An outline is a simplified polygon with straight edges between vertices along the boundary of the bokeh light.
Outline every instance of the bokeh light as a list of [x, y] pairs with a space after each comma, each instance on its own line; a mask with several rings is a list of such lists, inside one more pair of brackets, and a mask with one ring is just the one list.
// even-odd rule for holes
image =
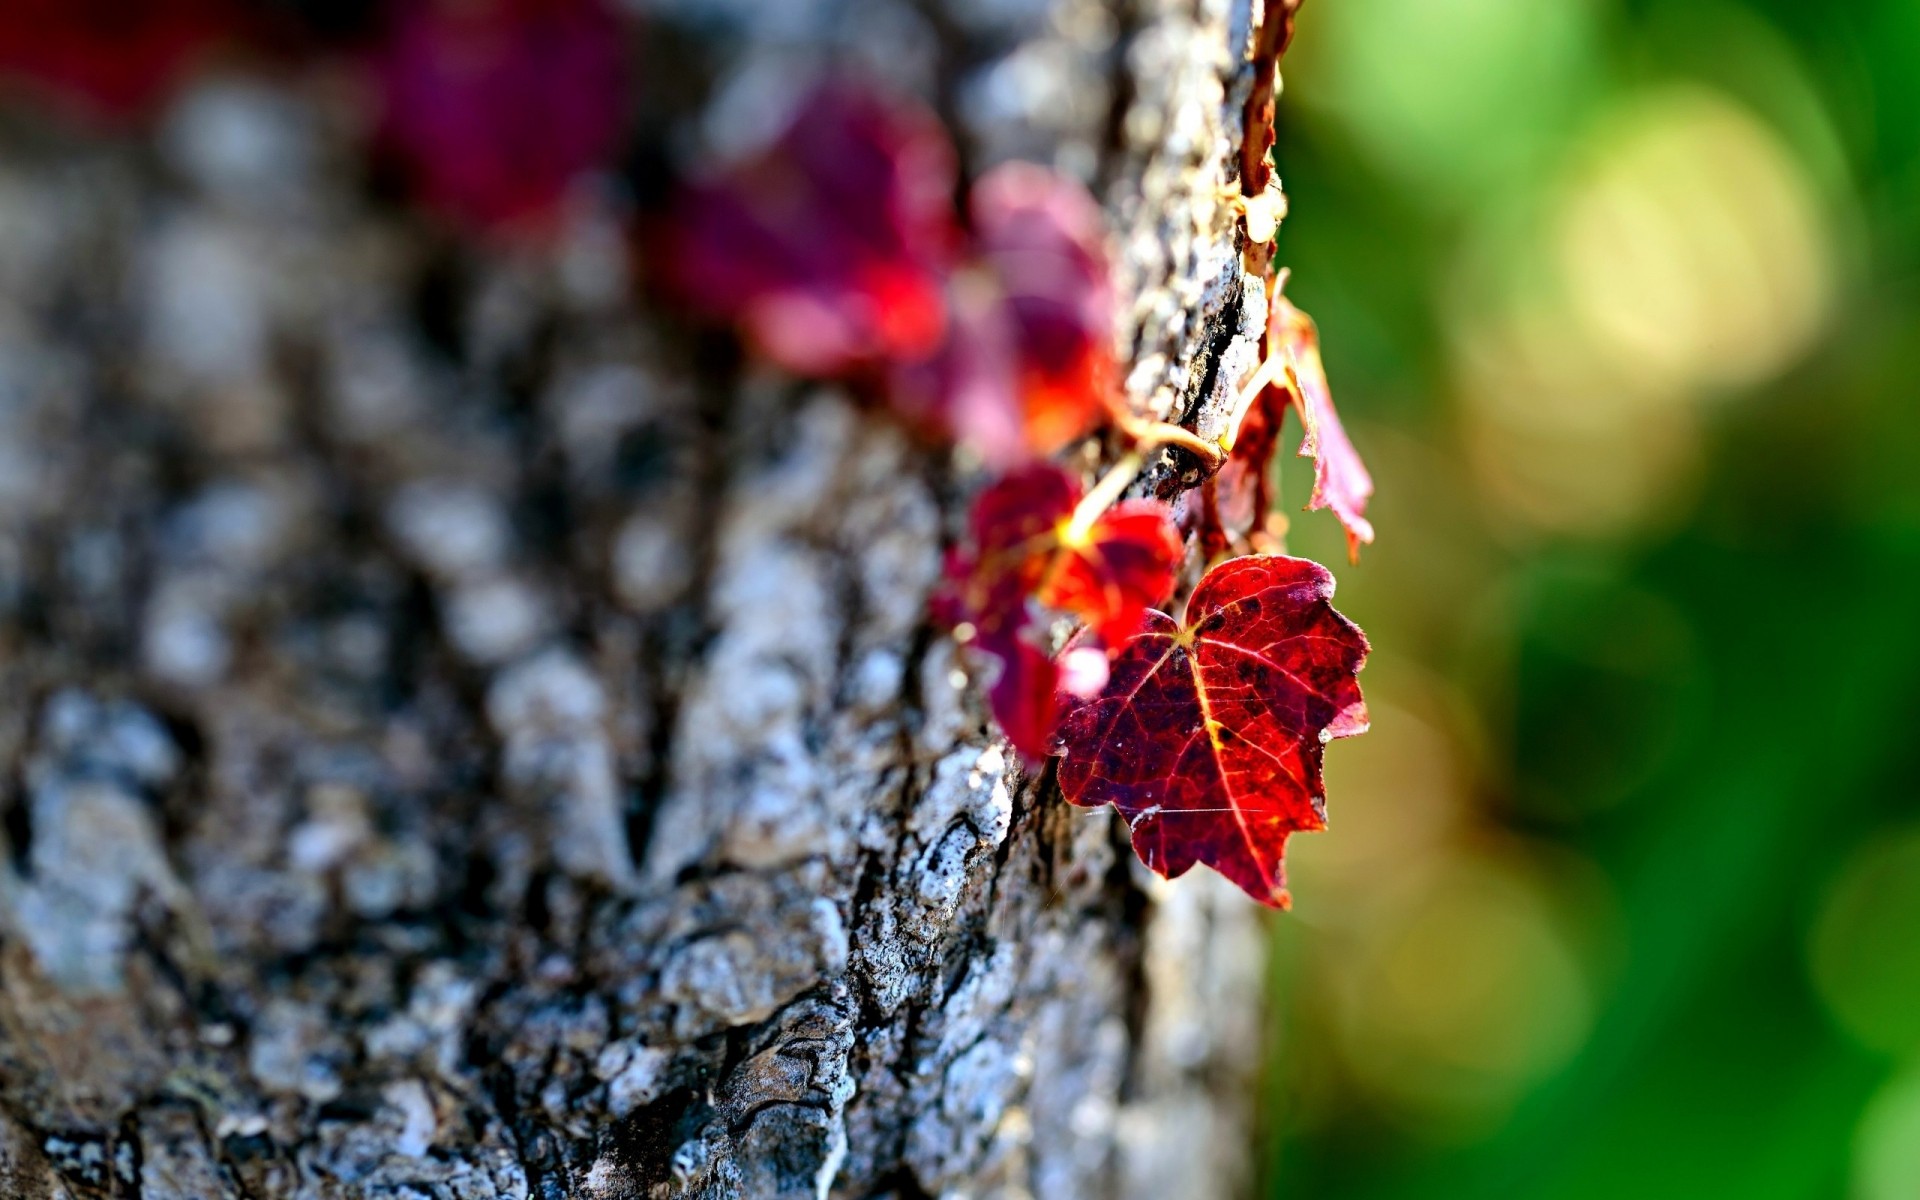
[[1853, 1194], [1856, 1200], [1909, 1200], [1920, 1193], [1920, 1070], [1911, 1071], [1891, 1082], [1873, 1098], [1861, 1122], [1857, 1137], [1853, 1178]]
[[1593, 344], [1651, 391], [1749, 384], [1764, 380], [1797, 357], [1817, 331], [1831, 297], [1833, 264], [1812, 187], [1779, 138], [1726, 97], [1702, 87], [1665, 89], [1628, 101], [1593, 139], [1566, 188], [1557, 223], [1558, 258], [1566, 277], [1574, 315]]
[[1459, 0], [1441, 5], [1425, 0], [1344, 0], [1312, 15], [1313, 37], [1300, 39], [1286, 74], [1299, 81], [1298, 102], [1326, 113], [1375, 164], [1425, 193], [1426, 201], [1443, 206], [1466, 200], [1485, 187], [1523, 176], [1553, 151], [1553, 145], [1577, 113], [1595, 69], [1598, 6], [1588, 0]]
[[[1290, 848], [1296, 911], [1274, 929], [1276, 1050], [1261, 1111], [1267, 1123], [1269, 1195], [1393, 1199], [1920, 1196], [1920, 759], [1909, 730], [1920, 689], [1920, 407], [1911, 402], [1920, 352], [1920, 17], [1906, 0], [1864, 0], [1814, 11], [1779, 0], [1341, 1], [1302, 9], [1275, 152], [1292, 210], [1278, 242], [1294, 298], [1319, 320], [1333, 390], [1377, 481], [1377, 543], [1339, 577], [1341, 606], [1370, 631], [1373, 732], [1328, 752], [1329, 832]], [[1309, 515], [1292, 521], [1291, 549], [1337, 562], [1339, 536]], [[1304, 504], [1306, 481], [1296, 469], [1280, 480], [1287, 502]]]
[[1811, 940], [1810, 960], [1815, 984], [1836, 1020], [1865, 1046], [1895, 1054], [1920, 1050], [1920, 830], [1913, 830], [1860, 850], [1828, 893]]
[[1486, 1122], [1504, 1116], [1522, 1090], [1563, 1064], [1587, 1034], [1594, 1006], [1585, 970], [1526, 859], [1483, 853], [1447, 856], [1444, 870], [1362, 938], [1325, 962], [1337, 1000], [1335, 1032], [1344, 1062], [1366, 1095], [1421, 1136], [1445, 1138], [1484, 1131]]

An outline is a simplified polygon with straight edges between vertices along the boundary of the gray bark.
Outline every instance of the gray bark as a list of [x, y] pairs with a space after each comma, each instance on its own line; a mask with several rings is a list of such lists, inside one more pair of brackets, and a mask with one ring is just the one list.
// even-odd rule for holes
[[[627, 286], [616, 227], [587, 211], [551, 255], [440, 244], [362, 196], [345, 122], [322, 91], [232, 77], [195, 85], [151, 147], [13, 126], [0, 131], [0, 802], [0, 1194], [29, 1198], [863, 1196], [1214, 1197], [1242, 1188], [1261, 958], [1251, 906], [1209, 875], [1161, 884], [1134, 864], [1118, 821], [1074, 809], [1008, 759], [924, 605], [970, 484], [938, 455], [833, 390], [772, 377], [671, 335]], [[853, 63], [938, 100], [975, 168], [1008, 155], [1043, 159], [1091, 180], [1109, 209], [1129, 309], [1120, 336], [1141, 410], [1206, 424], [1254, 349], [1225, 187], [1233, 181], [1252, 20], [1245, 0], [655, 2], [647, 16], [651, 58], [697, 78], [672, 137], [720, 139], [778, 107], [783, 82], [823, 62]]]

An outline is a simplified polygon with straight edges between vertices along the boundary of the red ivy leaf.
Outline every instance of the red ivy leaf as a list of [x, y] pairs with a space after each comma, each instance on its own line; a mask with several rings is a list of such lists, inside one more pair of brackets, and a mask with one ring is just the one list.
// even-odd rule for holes
[[1107, 646], [1119, 646], [1137, 630], [1150, 606], [1163, 600], [1172, 589], [1175, 573], [1184, 550], [1168, 506], [1151, 499], [1120, 501], [1096, 519], [1083, 535], [1068, 526], [1062, 530], [1034, 597], [1044, 606], [1078, 615]]
[[1104, 222], [1097, 204], [1080, 184], [1049, 170], [1026, 163], [1007, 163], [986, 174], [973, 187], [970, 200], [976, 260], [997, 286], [1005, 317], [1013, 331], [1017, 361], [1017, 395], [1025, 449], [1047, 455], [1086, 433], [1116, 383], [1113, 356], [1114, 305], [1104, 244]]
[[943, 281], [958, 233], [952, 201], [957, 168], [951, 144], [936, 117], [914, 105], [849, 86], [824, 85], [802, 102], [788, 127], [764, 150], [687, 189], [678, 200], [661, 243], [665, 282], [704, 317], [737, 323], [755, 350], [779, 366], [804, 376], [835, 377], [887, 363], [924, 359], [940, 346], [947, 324]]
[[601, 0], [426, 0], [400, 6], [379, 61], [385, 104], [381, 139], [424, 204], [481, 227], [536, 222], [551, 216], [574, 178], [614, 156], [627, 112], [625, 25]]
[[1154, 500], [1123, 501], [1108, 508], [1081, 531], [1072, 520], [1083, 493], [1077, 479], [1054, 465], [1038, 462], [1003, 477], [979, 494], [970, 516], [970, 550], [955, 557], [948, 567], [949, 582], [960, 599], [959, 610], [985, 635], [1025, 625], [1026, 598], [1081, 619], [1109, 645], [1117, 645], [1136, 630], [1145, 611], [1170, 593], [1183, 549], [1168, 506]]
[[[1244, 539], [1264, 519], [1273, 506], [1270, 472], [1273, 457], [1278, 448], [1286, 406], [1286, 396], [1272, 387], [1262, 389], [1243, 417], [1227, 460], [1209, 482], [1214, 490], [1214, 518], [1222, 534], [1234, 540]], [[1223, 544], [1210, 550], [1225, 549]]]
[[1346, 530], [1350, 559], [1357, 561], [1359, 545], [1374, 541], [1374, 530], [1363, 514], [1374, 487], [1370, 475], [1347, 436], [1332, 402], [1319, 349], [1317, 333], [1313, 320], [1276, 292], [1270, 312], [1268, 353], [1284, 355], [1290, 380], [1289, 392], [1305, 431], [1298, 455], [1315, 459], [1315, 482], [1308, 509], [1331, 508]]
[[226, 0], [146, 0], [140, 4], [116, 0], [10, 0], [0, 18], [0, 75], [17, 76], [52, 91], [96, 116], [119, 119], [133, 116], [160, 99], [196, 57], [236, 29], [237, 12]]
[[862, 378], [882, 385], [893, 408], [915, 425], [966, 444], [995, 465], [1018, 464], [1051, 452], [1089, 431], [1116, 386], [1111, 344], [1114, 308], [1100, 210], [1082, 186], [1034, 164], [1008, 163], [985, 174], [970, 190], [970, 227], [963, 233], [953, 202], [956, 156], [940, 123], [919, 107], [845, 83], [817, 88], [782, 134], [761, 152], [683, 191], [657, 240], [664, 284], [705, 318], [735, 323], [758, 353], [788, 371], [820, 378]]
[[1033, 644], [1035, 615], [1028, 601], [1079, 617], [1107, 645], [1118, 645], [1138, 628], [1146, 610], [1169, 593], [1183, 548], [1166, 505], [1148, 499], [1115, 504], [1081, 531], [1072, 520], [1083, 493], [1078, 481], [1062, 469], [1042, 462], [1015, 471], [981, 492], [970, 516], [970, 546], [949, 560], [946, 591], [937, 606], [949, 623], [971, 625], [975, 649], [1000, 661], [1000, 673], [987, 695], [997, 721], [1022, 753], [1035, 762], [1047, 756], [1053, 721], [1053, 695], [1059, 678], [1056, 666]]
[[[986, 692], [994, 718], [1018, 753], [1030, 764], [1043, 763], [1049, 754], [1053, 730], [1059, 718], [1059, 671], [1049, 655], [1024, 637], [1016, 637], [989, 651], [998, 663], [996, 678]], [[981, 649], [989, 649], [983, 641]]]
[[1363, 733], [1369, 721], [1356, 677], [1369, 648], [1362, 632], [1332, 608], [1333, 581], [1327, 570], [1309, 561], [1275, 555], [1233, 559], [1209, 571], [1188, 602], [1185, 625], [1155, 611], [1116, 659], [1107, 687], [1098, 698], [1069, 705], [1056, 736], [1060, 785], [1068, 801], [1089, 808], [1112, 802], [1131, 825], [1133, 845], [1143, 862], [1166, 877], [1179, 876], [1197, 862], [1208, 863], [1263, 903], [1286, 907], [1283, 850], [1291, 832], [1325, 828], [1321, 759], [1325, 740]]
[[954, 269], [948, 289], [953, 325], [940, 353], [924, 361], [899, 363], [890, 382], [892, 404], [909, 419], [946, 432], [997, 465], [1015, 464], [1051, 453], [1089, 431], [1116, 385], [1111, 343], [1114, 310], [1101, 211], [1082, 185], [1039, 166], [1015, 162], [998, 166], [975, 183], [970, 193], [971, 228], [966, 257]]

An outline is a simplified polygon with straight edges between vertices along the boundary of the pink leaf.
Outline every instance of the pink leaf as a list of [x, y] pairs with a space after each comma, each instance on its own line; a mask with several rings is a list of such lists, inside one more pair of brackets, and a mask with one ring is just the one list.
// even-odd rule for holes
[[1373, 490], [1372, 479], [1345, 432], [1331, 398], [1321, 358], [1316, 328], [1312, 320], [1276, 291], [1271, 308], [1269, 327], [1269, 354], [1282, 354], [1287, 364], [1288, 390], [1305, 429], [1299, 455], [1315, 460], [1315, 482], [1308, 509], [1331, 508], [1346, 530], [1350, 558], [1357, 562], [1359, 544], [1373, 542], [1375, 531], [1363, 513]]

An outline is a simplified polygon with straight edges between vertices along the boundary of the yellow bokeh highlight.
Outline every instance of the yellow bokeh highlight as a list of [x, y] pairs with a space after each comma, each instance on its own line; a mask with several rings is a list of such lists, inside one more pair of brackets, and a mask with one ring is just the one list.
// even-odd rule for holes
[[1833, 251], [1811, 180], [1778, 136], [1732, 101], [1708, 89], [1688, 87], [1656, 92], [1628, 105], [1600, 130], [1567, 186], [1555, 238], [1573, 309], [1591, 342], [1646, 378], [1647, 389], [1740, 386], [1762, 382], [1799, 357], [1820, 330], [1833, 299]]
[[1468, 244], [1441, 306], [1450, 331], [1465, 453], [1497, 526], [1598, 536], [1658, 526], [1684, 518], [1699, 471], [1703, 400], [1775, 376], [1805, 352], [1828, 320], [1835, 292], [1835, 252], [1809, 174], [1765, 123], [1716, 91], [1691, 86], [1660, 89], [1623, 101], [1570, 150], [1566, 168], [1532, 202], [1487, 224]]
[[1355, 1084], [1385, 1113], [1430, 1138], [1473, 1137], [1502, 1119], [1527, 1088], [1549, 1076], [1576, 1052], [1590, 1031], [1597, 1005], [1591, 975], [1565, 913], [1549, 894], [1537, 865], [1515, 851], [1480, 848], [1440, 859], [1414, 898], [1371, 926], [1327, 968], [1332, 976], [1333, 1028], [1340, 1054]]

